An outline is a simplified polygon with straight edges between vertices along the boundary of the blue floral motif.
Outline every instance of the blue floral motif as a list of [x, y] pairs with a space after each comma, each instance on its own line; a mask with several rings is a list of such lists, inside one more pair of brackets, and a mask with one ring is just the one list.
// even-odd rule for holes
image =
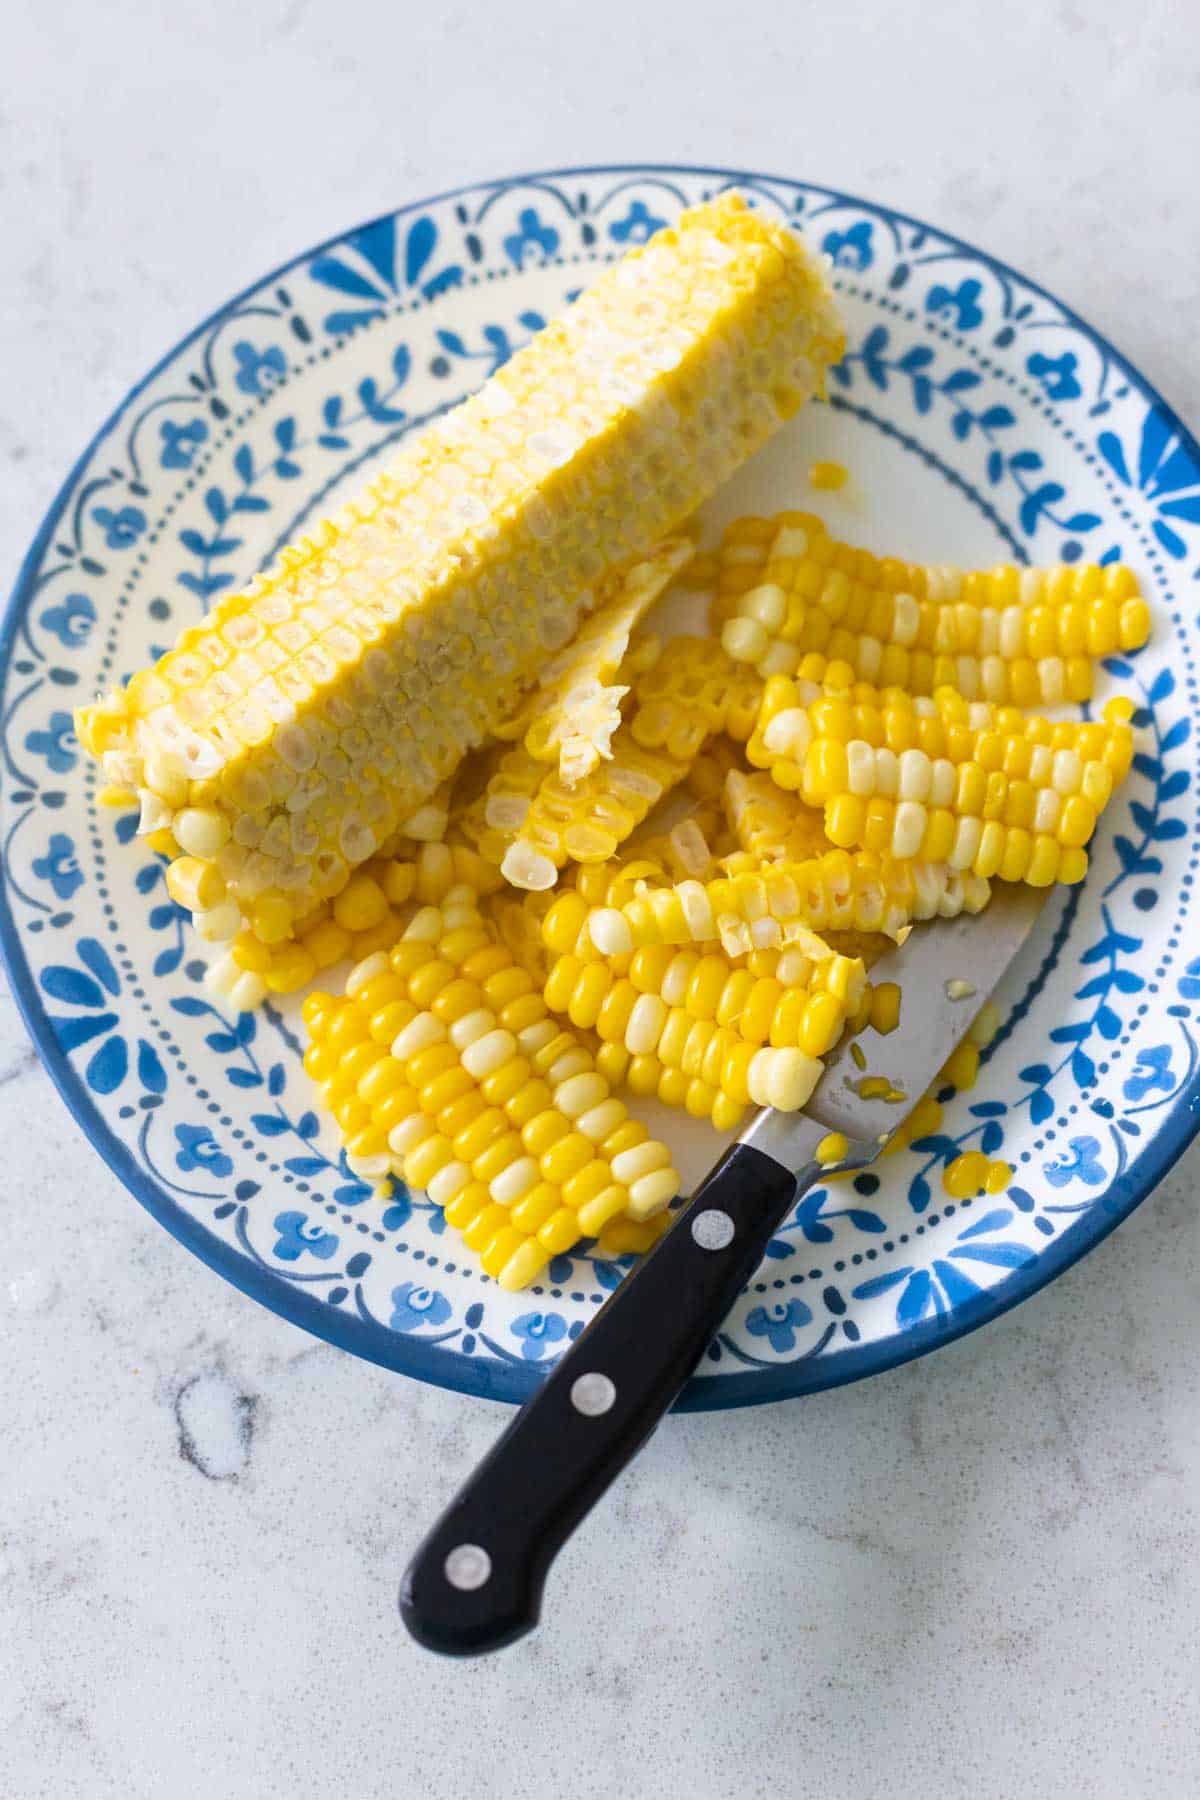
[[1068, 351], [1054, 358], [1039, 352], [1033, 353], [1027, 360], [1026, 367], [1028, 372], [1039, 380], [1048, 398], [1055, 400], [1077, 399], [1083, 391], [1075, 374], [1079, 361], [1074, 353]]
[[279, 1235], [274, 1246], [274, 1253], [280, 1260], [295, 1262], [307, 1253], [323, 1261], [331, 1259], [337, 1252], [339, 1241], [338, 1236], [327, 1231], [317, 1222], [310, 1223], [306, 1214], [299, 1211], [285, 1211], [275, 1217], [274, 1226]]
[[1164, 1044], [1140, 1050], [1136, 1060], [1135, 1071], [1125, 1080], [1123, 1090], [1125, 1097], [1136, 1104], [1149, 1094], [1158, 1090], [1168, 1094], [1174, 1090], [1175, 1081], [1171, 1066], [1172, 1060], [1172, 1050], [1171, 1045]]
[[1069, 1149], [1058, 1158], [1043, 1164], [1043, 1173], [1052, 1185], [1059, 1188], [1065, 1187], [1077, 1179], [1089, 1186], [1099, 1186], [1106, 1180], [1105, 1171], [1099, 1159], [1100, 1145], [1097, 1139], [1091, 1136], [1082, 1136], [1069, 1139]]
[[623, 244], [643, 244], [667, 223], [664, 219], [650, 212], [642, 199], [633, 200], [624, 218], [613, 222], [609, 228], [609, 235], [615, 242]]
[[926, 311], [936, 315], [949, 318], [962, 330], [976, 329], [983, 321], [983, 311], [978, 303], [982, 288], [981, 282], [973, 278], [964, 279], [954, 291], [940, 283], [929, 289], [925, 302]]
[[543, 225], [535, 208], [529, 207], [521, 210], [518, 216], [518, 230], [503, 240], [504, 249], [511, 262], [519, 269], [524, 268], [526, 251], [540, 250], [543, 262], [553, 256], [559, 245], [560, 240], [558, 232], [552, 227]]
[[439, 1290], [420, 1286], [410, 1281], [393, 1288], [391, 1295], [393, 1308], [390, 1323], [393, 1330], [415, 1333], [425, 1327], [437, 1328], [451, 1319], [452, 1305]]
[[452, 262], [431, 276], [428, 270], [439, 240], [438, 224], [426, 213], [411, 221], [400, 246], [395, 217], [384, 217], [350, 234], [339, 247], [339, 255], [320, 254], [309, 266], [309, 274], [317, 283], [357, 302], [326, 315], [324, 329], [335, 335], [348, 334], [381, 317], [388, 298], [402, 289], [416, 287], [430, 299], [462, 284], [462, 266]]
[[862, 271], [870, 267], [874, 259], [872, 239], [872, 224], [865, 220], [857, 223], [844, 232], [833, 231], [826, 234], [822, 242], [822, 249], [830, 255], [836, 265], [853, 270]]
[[1157, 405], [1150, 408], [1142, 426], [1136, 466], [1131, 468], [1121, 439], [1112, 431], [1101, 432], [1097, 441], [1099, 451], [1120, 481], [1145, 495], [1154, 504], [1157, 515], [1152, 527], [1155, 536], [1171, 556], [1182, 559], [1187, 553], [1187, 546], [1176, 527], [1179, 523], [1200, 524], [1200, 470], [1185, 441], [1181, 440], [1164, 409]]
[[51, 772], [62, 775], [74, 768], [78, 760], [78, 746], [73, 719], [70, 713], [56, 709], [50, 716], [46, 730], [27, 733], [24, 746], [34, 754], [45, 758]]
[[146, 526], [146, 517], [140, 508], [127, 505], [116, 511], [105, 506], [92, 508], [92, 516], [105, 531], [105, 542], [109, 549], [123, 549], [132, 547], [138, 540]]
[[[117, 1028], [121, 1022], [111, 1003], [121, 995], [120, 978], [110, 956], [97, 939], [89, 937], [78, 940], [75, 951], [80, 965], [54, 964], [42, 970], [38, 979], [46, 996], [77, 1010], [68, 1016], [51, 1016], [48, 1020], [63, 1051], [69, 1053], [84, 1044], [103, 1040], [90, 1056], [84, 1071], [84, 1080], [93, 1093], [108, 1095], [121, 1086], [129, 1070], [129, 1046]], [[137, 1075], [153, 1105], [166, 1089], [166, 1074], [156, 1051], [145, 1039], [137, 1039]]]
[[796, 1342], [796, 1328], [811, 1323], [812, 1315], [810, 1309], [798, 1298], [769, 1307], [759, 1306], [750, 1311], [745, 1321], [746, 1329], [751, 1335], [766, 1338], [773, 1352], [781, 1355], [791, 1351]]
[[79, 868], [72, 839], [64, 833], [55, 831], [50, 838], [47, 855], [32, 860], [32, 869], [35, 876], [49, 882], [57, 898], [67, 901], [83, 883], [84, 877]]
[[208, 1127], [179, 1124], [175, 1126], [175, 1134], [179, 1147], [175, 1156], [176, 1166], [184, 1173], [201, 1170], [220, 1178], [230, 1175], [233, 1170], [233, 1161], [220, 1147]]
[[74, 648], [85, 642], [96, 619], [95, 607], [86, 595], [71, 592], [58, 604], [48, 608], [39, 616], [42, 627], [56, 636], [65, 647]]
[[525, 1313], [513, 1321], [510, 1328], [514, 1336], [522, 1340], [521, 1353], [523, 1358], [530, 1361], [540, 1360], [552, 1347], [567, 1336], [567, 1324], [563, 1317], [556, 1312], [538, 1312]]
[[234, 344], [233, 353], [237, 365], [236, 384], [243, 392], [257, 396], [265, 394], [284, 379], [287, 369], [286, 357], [280, 348], [273, 346], [261, 351], [244, 339]]
[[198, 448], [206, 441], [208, 434], [207, 425], [203, 419], [195, 418], [182, 425], [170, 420], [163, 421], [160, 427], [162, 442], [160, 461], [163, 468], [185, 470], [190, 468]]
[[1180, 978], [1178, 984], [1179, 993], [1186, 999], [1200, 1000], [1200, 958], [1193, 958], [1185, 967], [1184, 973]]

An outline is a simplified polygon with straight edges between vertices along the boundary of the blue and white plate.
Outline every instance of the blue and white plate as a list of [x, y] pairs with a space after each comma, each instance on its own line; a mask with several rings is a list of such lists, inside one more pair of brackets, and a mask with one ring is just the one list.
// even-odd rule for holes
[[[895, 554], [983, 565], [1000, 560], [1127, 560], [1152, 598], [1157, 630], [1147, 651], [1111, 667], [1111, 680], [1141, 697], [1141, 742], [1133, 773], [1106, 820], [1086, 885], [1054, 900], [1043, 932], [1001, 993], [1007, 1021], [976, 1090], [949, 1105], [942, 1134], [856, 1180], [807, 1195], [712, 1347], [683, 1404], [703, 1407], [779, 1398], [872, 1373], [953, 1338], [1027, 1296], [1105, 1235], [1158, 1181], [1200, 1121], [1196, 1024], [1200, 971], [1194, 918], [1200, 450], [1145, 380], [1065, 307], [991, 258], [897, 213], [803, 183], [719, 170], [635, 167], [566, 171], [481, 185], [403, 209], [302, 256], [220, 310], [138, 383], [71, 472], [27, 556], [0, 639], [3, 886], [0, 926], [14, 986], [46, 1065], [97, 1150], [156, 1218], [214, 1268], [262, 1303], [344, 1348], [449, 1387], [518, 1400], [585, 1325], [624, 1270], [585, 1249], [553, 1262], [542, 1287], [508, 1296], [480, 1274], [430, 1201], [399, 1188], [385, 1204], [347, 1173], [301, 1069], [298, 1002], [237, 1019], [208, 1000], [197, 946], [165, 891], [161, 864], [132, 837], [133, 817], [97, 809], [95, 775], [72, 735], [71, 708], [155, 657], [182, 628], [370, 473], [403, 436], [472, 390], [606, 262], [697, 201], [733, 183], [830, 255], [851, 341], [826, 405], [812, 406], [718, 498], [711, 515], [816, 504], [836, 533]], [[1008, 1159], [1016, 1173], [1006, 1195], [948, 1204], [940, 1170], [965, 1147]], [[810, 494], [805, 472], [816, 457], [842, 460], [854, 479], [836, 498]]]

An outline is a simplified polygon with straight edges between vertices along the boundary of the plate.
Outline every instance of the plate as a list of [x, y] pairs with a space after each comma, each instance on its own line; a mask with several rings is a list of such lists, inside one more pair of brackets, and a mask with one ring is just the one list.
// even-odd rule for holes
[[[701, 198], [735, 184], [830, 255], [850, 341], [825, 405], [812, 406], [717, 499], [711, 522], [748, 510], [816, 505], [837, 534], [894, 554], [967, 563], [1126, 559], [1154, 602], [1155, 639], [1107, 677], [1140, 697], [1141, 740], [1133, 774], [1106, 817], [1086, 885], [1053, 898], [1043, 930], [1001, 992], [1005, 1021], [976, 1090], [947, 1107], [944, 1135], [803, 1199], [713, 1345], [681, 1404], [708, 1407], [780, 1398], [873, 1373], [954, 1338], [1026, 1297], [1104, 1236], [1155, 1184], [1198, 1127], [1195, 837], [1200, 451], [1152, 388], [1070, 310], [990, 257], [890, 209], [800, 182], [714, 169], [607, 166], [498, 180], [404, 208], [303, 255], [221, 309], [138, 383], [68, 476], [23, 566], [2, 632], [2, 937], [15, 991], [46, 1066], [96, 1149], [149, 1211], [200, 1257], [255, 1299], [342, 1348], [449, 1387], [516, 1401], [528, 1394], [622, 1276], [623, 1266], [582, 1250], [551, 1265], [543, 1286], [510, 1297], [480, 1274], [429, 1201], [400, 1189], [384, 1204], [341, 1166], [300, 1067], [299, 1003], [232, 1018], [202, 989], [199, 953], [128, 816], [97, 809], [95, 774], [73, 737], [70, 708], [156, 656], [186, 623], [366, 478], [402, 437], [466, 395], [608, 261]], [[939, 1178], [946, 1159], [976, 1146], [1013, 1164], [1014, 1183], [1002, 1197], [948, 1202]], [[853, 478], [837, 497], [811, 494], [806, 470], [817, 457], [843, 461]]]

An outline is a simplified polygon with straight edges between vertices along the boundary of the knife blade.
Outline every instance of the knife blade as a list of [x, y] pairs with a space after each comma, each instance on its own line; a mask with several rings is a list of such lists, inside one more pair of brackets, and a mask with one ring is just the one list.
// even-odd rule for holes
[[[421, 1544], [402, 1580], [399, 1609], [409, 1631], [425, 1648], [465, 1656], [500, 1648], [530, 1631], [538, 1620], [546, 1573], [563, 1543], [661, 1421], [800, 1194], [829, 1175], [872, 1162], [966, 1033], [976, 1012], [1033, 930], [1042, 911], [1045, 894], [1000, 884], [985, 912], [915, 928], [903, 945], [874, 966], [873, 978], [901, 982], [901, 1022], [893, 1034], [859, 1033], [868, 1071], [861, 1070], [848, 1044], [835, 1050], [805, 1113], [786, 1115], [764, 1109], [721, 1157], [672, 1227], [612, 1295], [512, 1422]], [[832, 1131], [848, 1140], [837, 1162], [819, 1160], [817, 1150]], [[891, 1100], [873, 1097], [865, 1072], [884, 1077]]]

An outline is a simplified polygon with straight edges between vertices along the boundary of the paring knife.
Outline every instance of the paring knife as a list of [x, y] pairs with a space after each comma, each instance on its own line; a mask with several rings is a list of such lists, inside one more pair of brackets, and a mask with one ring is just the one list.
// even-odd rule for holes
[[[1046, 896], [1026, 887], [1001, 885], [982, 914], [916, 928], [902, 947], [875, 966], [874, 978], [900, 980], [903, 997], [900, 1027], [885, 1038], [868, 1031], [859, 1036], [870, 1074], [884, 1076], [903, 1099], [863, 1098], [861, 1070], [844, 1042], [831, 1056], [805, 1113], [760, 1112], [711, 1172], [666, 1235], [619, 1286], [503, 1434], [422, 1543], [401, 1582], [400, 1611], [409, 1632], [425, 1647], [450, 1655], [480, 1654], [509, 1644], [536, 1626], [547, 1569], [563, 1543], [659, 1424], [765, 1253], [767, 1243], [805, 1190], [835, 1173], [870, 1165], [928, 1086], [1035, 925]], [[816, 1160], [818, 1147], [835, 1131], [847, 1139], [846, 1151], [836, 1163]], [[969, 982], [975, 997], [953, 998]]]

